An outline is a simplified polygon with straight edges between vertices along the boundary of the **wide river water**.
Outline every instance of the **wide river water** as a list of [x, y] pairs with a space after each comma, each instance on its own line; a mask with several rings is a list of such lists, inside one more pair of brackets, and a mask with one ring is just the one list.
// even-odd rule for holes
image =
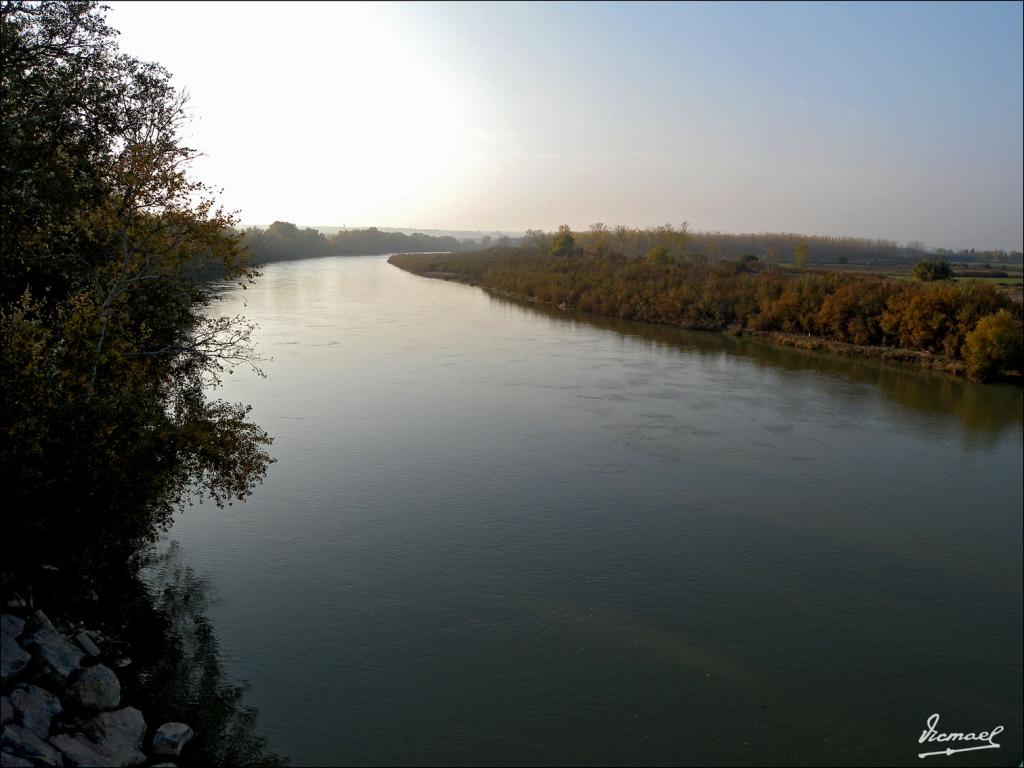
[[256, 320], [266, 379], [238, 370], [219, 396], [253, 404], [252, 418], [274, 436], [275, 465], [248, 502], [221, 510], [206, 504], [182, 512], [169, 535], [216, 594], [209, 611], [229, 675], [246, 682], [269, 747], [300, 765], [481, 764], [928, 764], [917, 759], [927, 716], [940, 713], [939, 731], [1004, 730], [995, 749], [929, 759], [946, 765], [1019, 763], [1022, 754], [1022, 390], [1008, 386], [980, 386], [925, 372], [798, 351], [722, 336], [554, 312], [493, 297], [475, 287], [412, 276], [375, 257], [324, 258], [266, 266], [257, 286], [229, 293], [217, 310]]

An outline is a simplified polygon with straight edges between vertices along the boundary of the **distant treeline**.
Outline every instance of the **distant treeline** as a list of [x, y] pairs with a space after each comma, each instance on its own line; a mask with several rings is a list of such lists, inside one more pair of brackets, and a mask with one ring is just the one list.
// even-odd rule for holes
[[912, 264], [925, 259], [943, 258], [951, 262], [1021, 264], [1024, 256], [1018, 251], [962, 249], [954, 251], [942, 248], [930, 249], [920, 242], [912, 242], [902, 245], [892, 241], [847, 237], [813, 236], [794, 234], [718, 234], [698, 233], [692, 237], [691, 250], [695, 253], [707, 255], [713, 258], [736, 259], [751, 254], [760, 256], [775, 253], [781, 262], [792, 262], [800, 244], [806, 246], [807, 263], [881, 265]]
[[497, 291], [566, 308], [625, 318], [709, 330], [738, 330], [807, 335], [845, 344], [884, 347], [945, 356], [952, 370], [960, 370], [977, 380], [986, 380], [1008, 371], [1021, 371], [1022, 308], [991, 285], [979, 283], [916, 283], [858, 274], [782, 269], [753, 257], [714, 262], [690, 253], [674, 253], [667, 232], [631, 231], [629, 240], [647, 238], [650, 249], [641, 259], [624, 253], [592, 232], [579, 235], [564, 228], [557, 234], [530, 233], [534, 241], [519, 248], [497, 247], [471, 253], [440, 255], [399, 255], [391, 258], [394, 265], [419, 274], [446, 273]]
[[243, 243], [248, 246], [254, 264], [335, 255], [369, 255], [373, 254], [458, 251], [486, 247], [491, 241], [490, 236], [478, 241], [468, 241], [449, 236], [433, 236], [419, 233], [409, 234], [381, 231], [374, 227], [355, 230], [344, 230], [328, 235], [312, 228], [299, 228], [295, 224], [277, 221], [264, 229], [252, 227], [243, 232]]
[[[632, 258], [643, 258], [654, 247], [663, 246], [678, 255], [698, 256], [709, 262], [740, 259], [749, 256], [757, 256], [761, 261], [790, 262], [806, 258], [806, 263], [887, 265], [912, 264], [925, 259], [941, 258], [949, 261], [979, 263], [1022, 264], [1024, 256], [1020, 251], [966, 249], [955, 251], [942, 248], [930, 249], [922, 242], [909, 242], [905, 244], [879, 239], [806, 235], [793, 233], [730, 234], [715, 232], [690, 232], [686, 226], [676, 227], [669, 225], [652, 228], [607, 227], [596, 223], [588, 231], [574, 234], [582, 246], [594, 250], [606, 248]], [[538, 231], [530, 231], [529, 238], [542, 241], [551, 236]]]
[[[580, 245], [589, 250], [611, 250], [630, 258], [643, 258], [655, 247], [663, 247], [674, 255], [702, 259], [708, 263], [754, 256], [767, 263], [803, 261], [811, 263], [886, 265], [915, 263], [922, 260], [939, 258], [951, 261], [977, 263], [1022, 264], [1022, 252], [930, 249], [915, 241], [902, 245], [891, 241], [849, 237], [830, 237], [783, 233], [731, 234], [688, 231], [686, 225], [679, 227], [668, 225], [652, 228], [609, 227], [595, 223], [588, 231], [575, 234]], [[328, 235], [314, 228], [299, 228], [295, 224], [277, 221], [266, 228], [251, 227], [243, 233], [255, 264], [332, 255], [363, 255], [393, 253], [460, 252], [497, 247], [522, 246], [543, 248], [553, 235], [539, 230], [529, 230], [525, 236], [470, 239], [414, 233], [385, 232], [375, 228], [343, 230]]]

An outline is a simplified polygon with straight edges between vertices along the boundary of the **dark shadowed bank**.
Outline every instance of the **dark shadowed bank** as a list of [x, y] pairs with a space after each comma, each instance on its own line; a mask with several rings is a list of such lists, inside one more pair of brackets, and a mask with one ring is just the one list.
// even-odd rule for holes
[[122, 601], [132, 608], [123, 631], [127, 647], [137, 649], [138, 667], [129, 679], [128, 693], [138, 700], [143, 711], [152, 713], [153, 722], [182, 718], [194, 726], [197, 735], [180, 765], [266, 766], [287, 764], [287, 759], [268, 750], [265, 741], [258, 733], [258, 712], [243, 702], [247, 684], [231, 680], [225, 673], [217, 638], [206, 612], [213, 595], [211, 585], [184, 563], [177, 543], [171, 542], [149, 552], [144, 559], [139, 579], [126, 583]]
[[[122, 655], [133, 660], [118, 671], [135, 744], [140, 710], [149, 726], [183, 720], [199, 733], [183, 759], [204, 765], [274, 762], [251, 732], [255, 714], [240, 704], [242, 690], [224, 679], [210, 625], [201, 612], [203, 583], [167, 562], [153, 570], [148, 555], [183, 504], [207, 496], [221, 505], [245, 499], [266, 474], [272, 437], [248, 418], [249, 406], [212, 397], [221, 376], [240, 365], [258, 367], [250, 322], [216, 312], [218, 293], [203, 276], [212, 272], [243, 285], [255, 279], [233, 217], [218, 206], [212, 190], [188, 174], [195, 151], [182, 143], [188, 103], [161, 66], [122, 54], [101, 6], [91, 2], [0, 3], [0, 400], [0, 476], [3, 480], [2, 564], [5, 608], [4, 659], [21, 658], [20, 637], [44, 636], [68, 655], [64, 679], [47, 683], [63, 696], [84, 669], [69, 639], [81, 624], [104, 636], [101, 657], [114, 664]], [[53, 676], [29, 663], [4, 677], [4, 686], [33, 685]], [[13, 759], [6, 741], [28, 722], [23, 711], [8, 722], [5, 698], [5, 761]], [[42, 740], [63, 735], [36, 721]], [[107, 715], [112, 698], [92, 710]], [[64, 755], [73, 764], [95, 762]], [[96, 673], [113, 686], [112, 673]]]
[[[76, 743], [116, 764], [132, 764], [130, 754], [158, 749], [160, 724], [184, 723], [192, 734], [176, 754], [151, 752], [150, 763], [171, 761], [178, 766], [268, 766], [289, 764], [285, 758], [270, 751], [257, 731], [258, 712], [244, 703], [246, 685], [231, 680], [224, 672], [217, 639], [206, 613], [211, 598], [211, 586], [183, 564], [179, 546], [173, 541], [141, 554], [136, 577], [70, 591], [65, 582], [82, 578], [55, 568], [43, 569], [32, 586], [9, 574], [4, 574], [0, 594], [4, 607], [6, 633], [9, 619], [25, 621], [19, 647], [33, 648], [29, 633], [38, 626], [43, 613], [62, 638], [66, 638], [76, 669], [60, 681], [40, 658], [33, 658], [11, 675], [10, 659], [5, 659], [3, 693], [5, 700], [17, 702], [3, 727], [14, 726], [4, 744], [4, 765], [16, 755], [33, 759], [18, 736], [18, 729], [31, 727], [42, 742], [58, 747], [72, 766], [89, 753], [72, 747]], [[120, 683], [120, 702], [92, 703], [91, 708], [120, 707], [116, 713], [141, 711], [140, 730], [127, 740], [90, 730], [82, 717], [92, 712], [70, 693], [89, 670], [113, 670]], [[63, 697], [63, 711], [56, 712], [49, 726], [28, 722], [32, 708], [19, 703], [18, 696], [41, 688]], [[4, 655], [16, 653], [12, 638], [5, 638]]]

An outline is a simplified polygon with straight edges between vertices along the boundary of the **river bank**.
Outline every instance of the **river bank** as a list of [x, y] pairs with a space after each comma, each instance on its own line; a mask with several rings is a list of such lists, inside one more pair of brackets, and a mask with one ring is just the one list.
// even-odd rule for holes
[[[878, 345], [858, 345], [806, 334], [787, 333], [779, 331], [758, 331], [734, 326], [721, 330], [682, 324], [669, 324], [686, 330], [705, 331], [760, 340], [787, 347], [848, 357], [873, 360], [936, 371], [959, 377], [967, 377], [967, 367], [964, 361], [953, 359], [943, 354]], [[586, 315], [616, 317], [579, 309], [563, 303], [548, 302], [538, 298], [483, 285], [477, 277], [449, 271], [430, 270], [419, 272], [389, 258], [390, 264], [417, 276], [460, 283], [481, 288], [489, 294], [518, 301], [550, 307], [563, 311], [577, 312]], [[1007, 373], [992, 380], [1021, 385], [1024, 381], [1022, 375]], [[652, 325], [664, 325], [650, 320], [637, 320]]]
[[762, 332], [745, 330], [737, 332], [739, 335], [755, 339], [763, 339], [776, 344], [806, 350], [857, 358], [877, 360], [881, 362], [901, 364], [943, 372], [958, 376], [965, 376], [966, 367], [963, 362], [951, 359], [943, 355], [891, 347], [857, 345], [811, 336], [770, 331]]

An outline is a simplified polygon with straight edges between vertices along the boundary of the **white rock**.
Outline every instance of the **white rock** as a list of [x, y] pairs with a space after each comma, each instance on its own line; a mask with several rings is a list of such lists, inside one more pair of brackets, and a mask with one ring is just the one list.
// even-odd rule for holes
[[19, 757], [5, 750], [0, 751], [0, 765], [4, 768], [33, 768], [33, 763], [27, 759]]
[[112, 764], [120, 766], [134, 765], [144, 762], [146, 758], [141, 749], [142, 742], [146, 727], [141, 711], [131, 707], [126, 707], [116, 711], [99, 713], [87, 719], [78, 721], [78, 725], [94, 744], [97, 750], [111, 757]]
[[67, 697], [71, 703], [88, 710], [111, 710], [117, 708], [120, 703], [121, 687], [116, 675], [107, 667], [101, 664], [83, 669], [67, 689]]
[[160, 726], [153, 735], [151, 749], [151, 754], [165, 756], [179, 756], [184, 746], [194, 737], [194, 732], [188, 725], [178, 722], [169, 722]]
[[76, 634], [75, 639], [80, 648], [88, 655], [97, 658], [101, 656], [101, 652], [99, 648], [90, 636], [86, 631], [81, 631]]
[[24, 647], [35, 655], [39, 671], [51, 682], [62, 687], [79, 667], [84, 655], [59, 633], [42, 611], [38, 610], [31, 618], [25, 630], [31, 633], [21, 641]]
[[18, 725], [7, 725], [3, 729], [0, 739], [0, 749], [15, 755], [52, 768], [59, 768], [63, 763], [61, 753], [51, 745], [41, 739], [30, 731]]
[[24, 629], [24, 620], [9, 614], [3, 614], [0, 618], [0, 676], [2, 684], [5, 685], [22, 671], [28, 664], [31, 657], [18, 643], [17, 639]]
[[0, 617], [0, 632], [4, 635], [10, 635], [12, 639], [16, 639], [23, 632], [25, 623], [24, 620], [11, 614], [2, 614]]
[[105, 768], [109, 766], [121, 765], [114, 756], [109, 755], [101, 750], [98, 744], [82, 734], [62, 734], [53, 738], [51, 742], [67, 759], [72, 766], [93, 766], [97, 768]]
[[48, 735], [53, 718], [62, 712], [63, 708], [59, 699], [53, 693], [35, 685], [23, 685], [16, 686], [9, 696], [14, 709], [16, 722], [44, 740]]

